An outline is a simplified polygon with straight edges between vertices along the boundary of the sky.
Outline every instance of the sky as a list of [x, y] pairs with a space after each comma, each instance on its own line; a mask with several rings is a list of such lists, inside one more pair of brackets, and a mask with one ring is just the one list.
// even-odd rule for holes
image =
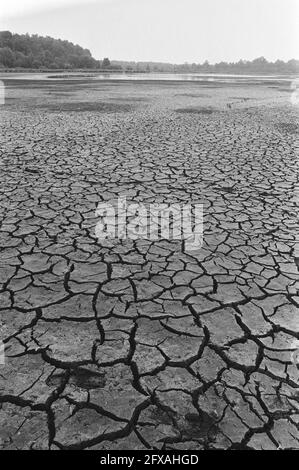
[[9, 30], [15, 33], [25, 33], [45, 35], [68, 40], [89, 49], [96, 59], [107, 57], [113, 60], [152, 61], [178, 63], [200, 63], [206, 60], [210, 62], [248, 60], [263, 56], [268, 60], [288, 60], [292, 58], [299, 59], [299, 0], [0, 0], [0, 30]]

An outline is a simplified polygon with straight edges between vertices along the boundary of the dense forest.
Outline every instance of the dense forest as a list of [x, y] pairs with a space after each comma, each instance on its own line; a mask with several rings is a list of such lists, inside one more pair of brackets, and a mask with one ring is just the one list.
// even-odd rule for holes
[[175, 64], [166, 63], [144, 62], [135, 62], [113, 61], [112, 64], [128, 71], [155, 72], [182, 73], [209, 73], [244, 74], [292, 74], [299, 73], [299, 61], [293, 59], [286, 62], [279, 60], [272, 62], [268, 62], [263, 56], [252, 61], [241, 60], [237, 62], [233, 63], [222, 62], [214, 64], [210, 64], [207, 60], [202, 64], [191, 63]]
[[188, 73], [192, 72], [205, 73], [271, 74], [293, 74], [299, 72], [299, 61], [293, 59], [286, 62], [279, 60], [272, 62], [268, 62], [263, 56], [252, 61], [241, 60], [235, 63], [222, 62], [215, 64], [210, 64], [207, 61], [202, 64], [174, 64], [151, 62], [137, 62], [111, 61], [106, 57], [102, 61], [94, 59], [89, 50], [65, 40], [26, 34], [13, 34], [7, 30], [0, 33], [0, 68], [9, 69], [21, 68], [30, 69], [90, 69], [113, 70], [120, 70], [136, 72], [173, 72]]
[[0, 67], [9, 68], [51, 69], [100, 68], [104, 65], [109, 66], [110, 64], [109, 60], [99, 61], [93, 58], [89, 50], [65, 40], [56, 39], [34, 35], [24, 34], [26, 35], [13, 34], [8, 31], [0, 31]]

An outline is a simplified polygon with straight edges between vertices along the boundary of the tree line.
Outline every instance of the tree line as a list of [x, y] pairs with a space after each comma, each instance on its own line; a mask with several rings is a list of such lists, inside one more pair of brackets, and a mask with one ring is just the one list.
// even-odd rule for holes
[[112, 64], [118, 66], [127, 71], [142, 72], [157, 72], [180, 73], [211, 73], [244, 74], [295, 74], [299, 72], [299, 61], [294, 59], [290, 60], [286, 62], [279, 60], [272, 62], [267, 61], [264, 57], [260, 57], [251, 61], [243, 60], [236, 62], [225, 62], [223, 61], [215, 64], [211, 64], [207, 61], [201, 64], [193, 63], [175, 64], [167, 63], [145, 62], [135, 62], [113, 61]]
[[53, 69], [86, 69], [109, 68], [111, 65], [108, 57], [101, 61], [94, 59], [88, 49], [85, 49], [66, 40], [57, 39], [37, 35], [21, 34], [13, 34], [9, 31], [0, 31], [0, 67], [5, 68]]
[[207, 60], [202, 64], [191, 63], [175, 64], [152, 62], [138, 62], [110, 61], [107, 57], [102, 60], [94, 59], [89, 50], [66, 40], [56, 39], [46, 36], [23, 34], [13, 34], [9, 31], [0, 31], [0, 68], [49, 69], [88, 69], [121, 70], [131, 72], [159, 72], [182, 73], [221, 73], [256, 74], [294, 74], [299, 72], [299, 61], [294, 59], [285, 62], [281, 60], [269, 62], [263, 56], [251, 61], [241, 60], [235, 63], [221, 62], [211, 65]]

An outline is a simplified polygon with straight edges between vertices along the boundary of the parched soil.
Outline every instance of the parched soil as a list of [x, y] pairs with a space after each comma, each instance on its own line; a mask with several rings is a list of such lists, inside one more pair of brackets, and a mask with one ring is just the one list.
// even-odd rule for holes
[[[298, 366], [299, 360], [298, 271], [295, 263], [297, 223], [296, 200], [298, 137], [298, 118], [284, 90], [261, 84], [222, 85], [193, 83], [100, 82], [95, 80], [46, 82], [6, 80], [6, 104], [0, 107], [0, 332], [5, 345], [5, 363], [0, 365], [0, 447], [6, 449], [299, 449], [299, 409]], [[204, 245], [198, 252], [187, 252], [181, 240], [109, 240], [100, 242], [95, 235], [97, 203], [115, 200], [121, 195], [137, 203], [204, 204]]]

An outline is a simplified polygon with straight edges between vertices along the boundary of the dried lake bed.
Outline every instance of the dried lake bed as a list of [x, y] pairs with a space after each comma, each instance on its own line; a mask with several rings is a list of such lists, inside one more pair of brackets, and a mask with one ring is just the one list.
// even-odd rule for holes
[[[296, 196], [299, 117], [291, 99], [291, 80], [265, 79], [179, 81], [171, 80], [61, 79], [27, 79], [1, 76], [5, 86], [5, 102], [0, 108], [1, 136], [0, 179], [0, 329], [5, 348], [4, 364], [0, 365], [0, 446], [4, 449], [246, 449], [299, 449], [299, 369], [298, 269], [295, 262], [297, 222]], [[121, 196], [140, 203], [202, 203], [204, 207], [204, 246], [196, 253], [186, 253], [181, 241], [111, 240], [101, 243], [95, 238], [96, 204]]]

